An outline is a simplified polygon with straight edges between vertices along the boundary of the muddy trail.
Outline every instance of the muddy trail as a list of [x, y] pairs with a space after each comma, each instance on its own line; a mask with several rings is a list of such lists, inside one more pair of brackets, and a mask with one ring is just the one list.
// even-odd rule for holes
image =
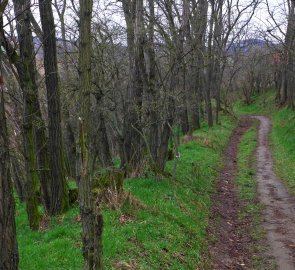
[[263, 213], [263, 225], [267, 233], [267, 238], [279, 270], [295, 270], [295, 198], [290, 195], [288, 191], [282, 183], [277, 177], [274, 171], [274, 167], [272, 158], [268, 143], [268, 138], [271, 128], [271, 123], [268, 118], [261, 116], [254, 117], [260, 121], [260, 125], [258, 133], [257, 164], [257, 170], [258, 192], [260, 201], [265, 207]]
[[[244, 117], [233, 133], [227, 147], [225, 165], [219, 176], [216, 193], [213, 197], [214, 204], [211, 211], [208, 233], [212, 239], [209, 245], [210, 256], [212, 262], [211, 269], [220, 270], [233, 269], [231, 270], [250, 269], [256, 269], [252, 264], [252, 256], [264, 256], [268, 262], [273, 258], [275, 262], [276, 266], [266, 266], [262, 269], [295, 270], [295, 198], [290, 195], [288, 191], [277, 177], [274, 171], [274, 167], [269, 145], [268, 139], [271, 128], [271, 121], [266, 117], [262, 116]], [[239, 213], [243, 208], [243, 204], [238, 197], [238, 191], [235, 182], [235, 178], [237, 174], [237, 164], [238, 146], [242, 137], [245, 133], [252, 125], [255, 120], [260, 120], [258, 132], [258, 145], [256, 150], [257, 172], [256, 176], [257, 182], [258, 201], [263, 204], [262, 217], [262, 225], [266, 233], [266, 239], [261, 240], [259, 244], [265, 247], [269, 253], [253, 254], [249, 248], [252, 240], [250, 234], [252, 224], [250, 219], [239, 220]]]

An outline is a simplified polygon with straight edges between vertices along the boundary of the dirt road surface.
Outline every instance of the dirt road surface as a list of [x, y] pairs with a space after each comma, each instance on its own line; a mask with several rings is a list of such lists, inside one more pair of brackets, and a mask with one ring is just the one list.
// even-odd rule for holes
[[261, 116], [255, 116], [260, 122], [258, 134], [257, 163], [257, 175], [259, 199], [264, 206], [263, 215], [263, 225], [267, 233], [267, 238], [273, 255], [276, 261], [279, 270], [295, 270], [295, 201], [294, 197], [290, 195], [288, 191], [282, 183], [277, 177], [274, 171], [273, 161], [269, 147], [268, 138], [271, 128], [271, 122], [267, 117]]
[[[272, 156], [269, 147], [269, 137], [271, 129], [271, 122], [267, 117], [261, 116], [249, 116], [241, 119], [240, 123], [234, 131], [227, 146], [225, 165], [219, 176], [216, 193], [213, 197], [214, 204], [211, 211], [208, 233], [213, 240], [209, 244], [210, 256], [213, 262], [209, 269], [222, 270], [256, 269], [252, 263], [253, 256], [263, 258], [267, 265], [262, 269], [295, 270], [295, 198], [288, 191], [284, 185], [274, 172], [274, 166]], [[239, 199], [235, 179], [237, 172], [237, 160], [238, 146], [242, 136], [250, 127], [255, 119], [259, 120], [260, 124], [258, 130], [258, 143], [256, 151], [258, 200], [263, 206], [261, 221], [266, 233], [266, 238], [259, 245], [264, 246], [267, 250], [261, 254], [253, 254], [249, 247], [253, 240], [249, 234], [251, 230], [251, 220], [245, 220], [241, 221], [238, 216], [243, 207], [242, 203]]]
[[247, 249], [247, 245], [251, 239], [246, 231], [248, 230], [250, 223], [241, 222], [237, 216], [242, 208], [242, 206], [238, 196], [237, 188], [235, 184], [235, 178], [237, 174], [237, 162], [238, 146], [242, 137], [251, 126], [253, 123], [253, 119], [247, 118], [243, 118], [237, 127], [233, 132], [227, 146], [225, 157], [225, 165], [219, 176], [217, 186], [217, 190], [212, 199], [214, 203], [211, 211], [209, 225], [208, 234], [215, 239], [210, 241], [209, 248], [210, 256], [212, 259], [212, 265], [205, 269], [225, 270], [229, 269], [234, 270], [239, 270], [246, 269], [250, 264], [250, 255]]

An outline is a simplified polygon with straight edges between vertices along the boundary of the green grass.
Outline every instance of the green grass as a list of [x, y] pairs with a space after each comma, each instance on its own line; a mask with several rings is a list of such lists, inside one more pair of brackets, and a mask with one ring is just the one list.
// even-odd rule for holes
[[254, 200], [256, 196], [256, 178], [255, 180], [256, 169], [254, 163], [255, 157], [254, 152], [256, 148], [257, 143], [256, 128], [253, 126], [244, 134], [238, 148], [238, 175], [236, 179], [237, 183], [238, 183], [239, 189], [240, 198], [246, 202], [250, 202]]
[[247, 114], [256, 114], [271, 115], [272, 111], [273, 113], [275, 109], [274, 99], [275, 99], [275, 92], [270, 90], [260, 95], [257, 95], [252, 98], [253, 102], [249, 105], [245, 104], [242, 100], [238, 101], [234, 106], [234, 112], [239, 116]]
[[67, 212], [67, 214], [51, 220], [48, 225], [50, 229], [45, 229], [41, 231], [34, 232], [29, 229], [26, 213], [24, 205], [18, 202], [17, 205], [16, 219], [17, 225], [17, 233], [20, 256], [20, 269], [26, 270], [33, 269], [81, 269], [81, 262], [82, 258], [80, 252], [81, 245], [80, 236], [80, 224], [74, 220], [77, 215], [78, 217], [78, 209], [74, 208]]
[[268, 91], [262, 95], [254, 97], [254, 102], [249, 106], [244, 105], [242, 102], [237, 103], [235, 107], [235, 111], [239, 116], [245, 114], [260, 114], [269, 116], [272, 120], [272, 131], [270, 137], [270, 144], [277, 174], [286, 184], [289, 188], [291, 192], [295, 195], [295, 141], [294, 137], [295, 131], [295, 112], [287, 108], [278, 108], [275, 102], [275, 91]]
[[258, 241], [264, 237], [263, 231], [261, 227], [261, 222], [260, 215], [262, 208], [261, 204], [256, 201], [257, 195], [256, 169], [255, 162], [256, 160], [255, 155], [255, 151], [257, 144], [257, 140], [256, 125], [250, 128], [244, 135], [239, 145], [238, 152], [238, 174], [236, 180], [238, 186], [240, 199], [243, 201], [243, 208], [239, 214], [239, 218], [244, 222], [250, 222], [250, 231], [244, 232], [251, 235], [251, 242], [248, 248], [252, 255], [252, 262], [255, 269], [261, 269], [260, 266], [264, 263], [262, 259], [256, 254], [261, 252], [262, 247], [259, 245]]
[[273, 130], [271, 136], [271, 143], [272, 152], [275, 162], [277, 172], [280, 177], [288, 186], [291, 191], [295, 195], [295, 139], [295, 112], [289, 109], [285, 108], [272, 115], [273, 123]]
[[[103, 236], [104, 256], [104, 265], [107, 270], [116, 269], [125, 265], [127, 270], [131, 264], [135, 269], [195, 269], [203, 264], [201, 256], [206, 250], [206, 229], [208, 222], [208, 215], [211, 204], [210, 197], [211, 193], [214, 189], [215, 178], [222, 163], [222, 152], [235, 125], [233, 120], [223, 116], [222, 124], [209, 129], [204, 125], [201, 130], [194, 133], [197, 139], [181, 145], [179, 149], [181, 155], [179, 161], [169, 161], [167, 165], [167, 171], [173, 172], [176, 164], [176, 176], [168, 179], [155, 179], [155, 177], [131, 179], [125, 181], [124, 188], [131, 192], [132, 196], [142, 203], [143, 207], [133, 207], [127, 204], [117, 211], [109, 210], [104, 210], [104, 232]], [[77, 220], [79, 212], [78, 207], [73, 208], [64, 215], [50, 221], [47, 228], [38, 232], [33, 232], [29, 230], [24, 205], [17, 203], [17, 229], [20, 254], [20, 269], [24, 270], [71, 269], [82, 269], [81, 240], [81, 225]], [[120, 217], [127, 217], [126, 222], [120, 222]]]

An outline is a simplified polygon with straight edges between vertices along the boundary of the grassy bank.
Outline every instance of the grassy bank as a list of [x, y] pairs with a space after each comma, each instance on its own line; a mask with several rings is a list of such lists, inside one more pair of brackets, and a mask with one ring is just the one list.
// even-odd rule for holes
[[293, 194], [295, 195], [295, 142], [294, 136], [295, 132], [295, 112], [287, 108], [278, 108], [275, 102], [275, 92], [269, 91], [262, 95], [253, 98], [254, 101], [251, 105], [247, 106], [240, 101], [235, 107], [235, 111], [238, 115], [247, 114], [261, 114], [269, 116], [272, 120], [272, 130], [270, 138], [270, 144], [277, 174], [287, 185]]
[[[211, 204], [210, 195], [214, 188], [214, 182], [219, 168], [222, 164], [222, 152], [235, 125], [234, 121], [224, 116], [221, 120], [222, 124], [209, 129], [204, 125], [201, 130], [195, 132], [192, 140], [184, 140], [179, 149], [180, 159], [176, 162], [171, 160], [167, 165], [167, 171], [175, 172], [175, 177], [160, 180], [152, 177], [125, 180], [124, 186], [139, 203], [137, 208], [126, 203], [120, 210], [104, 210], [104, 259], [105, 269], [194, 269], [201, 264], [201, 254], [206, 251], [207, 246], [205, 241], [209, 210]], [[65, 215], [49, 220], [44, 219], [41, 231], [35, 232], [29, 231], [24, 205], [17, 203], [17, 229], [20, 254], [20, 269], [26, 270], [43, 269], [82, 269], [82, 264], [79, 211], [77, 206], [69, 211]]]

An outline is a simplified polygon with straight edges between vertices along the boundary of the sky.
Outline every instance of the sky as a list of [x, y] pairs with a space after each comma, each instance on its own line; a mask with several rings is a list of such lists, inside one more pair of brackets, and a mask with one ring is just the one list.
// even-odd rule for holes
[[[284, 38], [280, 30], [284, 33], [286, 26], [286, 16], [285, 18], [286, 11], [286, 7], [283, 3], [287, 0], [261, 0], [261, 3], [255, 14], [251, 24], [252, 24], [250, 31], [252, 31], [254, 36], [267, 30], [272, 30], [274, 34], [280, 36], [280, 38]], [[94, 3], [98, 3], [102, 6], [108, 6], [107, 10], [104, 15], [109, 19], [119, 24], [124, 25], [124, 23], [121, 16], [116, 13], [113, 13], [113, 8], [111, 5], [115, 3], [118, 7], [118, 1], [102, 0], [94, 0]], [[266, 1], [267, 1], [277, 23], [281, 28], [279, 29], [270, 17], [269, 13], [267, 9]], [[233, 2], [238, 1], [243, 4], [249, 4], [250, 0], [233, 0]], [[37, 4], [34, 9], [36, 10], [35, 14], [38, 21], [38, 9]], [[73, 21], [73, 16], [68, 15], [68, 21]], [[32, 0], [32, 3], [38, 3], [38, 0]], [[56, 14], [56, 22], [58, 22], [58, 18]], [[116, 8], [116, 12], [118, 12], [118, 8]], [[70, 3], [69, 0], [66, 2]], [[70, 14], [70, 12], [67, 13]]]
[[[265, 31], [267, 30], [272, 32], [270, 32], [270, 33], [278, 37], [280, 41], [284, 39], [284, 34], [286, 30], [286, 26], [287, 20], [286, 21], [287, 8], [286, 1], [284, 0], [267, 0], [268, 1], [269, 9], [273, 17], [273, 20], [270, 15], [266, 4], [266, 0], [264, 0], [263, 0], [259, 8], [256, 12], [255, 17], [253, 21], [253, 23], [255, 23], [257, 31], [259, 31], [259, 28]], [[270, 34], [267, 35], [271, 38]]]

